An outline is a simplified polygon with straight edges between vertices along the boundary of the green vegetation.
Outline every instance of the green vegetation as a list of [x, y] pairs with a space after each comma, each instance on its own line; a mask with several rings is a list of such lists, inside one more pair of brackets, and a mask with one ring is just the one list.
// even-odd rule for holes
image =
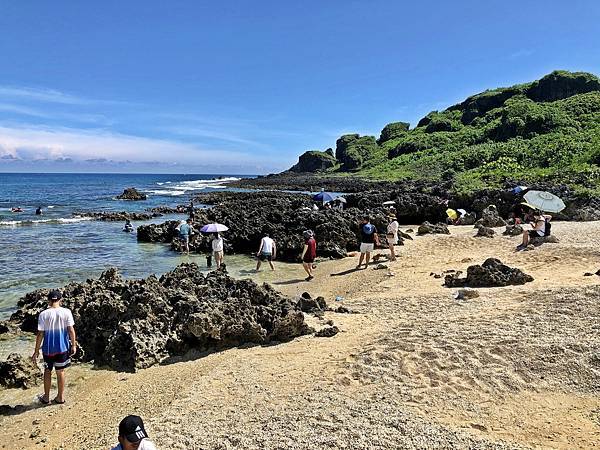
[[488, 91], [473, 96], [443, 111], [430, 113], [411, 130], [401, 122], [391, 123], [384, 128], [378, 141], [372, 136], [346, 135], [338, 139], [335, 154], [338, 164], [326, 170], [330, 174], [350, 172], [354, 175], [385, 180], [422, 180], [431, 182], [450, 181], [455, 192], [466, 194], [480, 189], [501, 187], [506, 181], [517, 181], [521, 183], [546, 182], [569, 185], [581, 194], [600, 195], [600, 79], [592, 74], [556, 71], [535, 82]]

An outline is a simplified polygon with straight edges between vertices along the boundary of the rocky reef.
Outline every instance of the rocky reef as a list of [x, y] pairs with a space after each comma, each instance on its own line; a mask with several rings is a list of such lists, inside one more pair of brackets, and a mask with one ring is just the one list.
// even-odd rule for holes
[[[349, 252], [358, 249], [359, 220], [366, 211], [356, 208], [349, 208], [345, 210], [328, 210], [312, 211], [313, 202], [309, 196], [276, 192], [223, 192], [198, 195], [195, 200], [200, 203], [214, 205], [210, 208], [197, 211], [196, 218], [198, 224], [218, 222], [229, 227], [229, 231], [224, 233], [226, 253], [252, 254], [257, 252], [260, 241], [264, 233], [268, 233], [277, 243], [277, 259], [292, 262], [299, 261], [304, 244], [302, 233], [306, 230], [314, 231], [317, 241], [317, 255], [321, 257], [342, 258]], [[176, 234], [177, 221], [171, 221], [161, 224], [149, 224], [138, 227], [138, 240], [142, 242], [153, 242], [172, 243], [173, 250], [180, 250], [180, 245]], [[202, 253], [211, 251], [210, 243], [211, 237], [197, 233], [190, 241], [190, 251]], [[380, 232], [382, 239], [387, 225], [386, 210], [380, 206], [369, 211], [372, 221]]]
[[93, 211], [76, 212], [72, 214], [77, 217], [88, 217], [95, 220], [106, 221], [123, 221], [127, 220], [138, 221], [143, 221], [162, 216], [162, 214], [157, 212], [149, 213], [142, 213], [122, 211], [121, 212], [99, 211], [101, 212]]
[[473, 287], [493, 287], [513, 285], [521, 285], [533, 281], [533, 277], [523, 272], [517, 268], [512, 268], [503, 264], [501, 261], [495, 258], [487, 258], [482, 265], [473, 265], [468, 267], [466, 277], [461, 278], [459, 272], [449, 274], [445, 276], [445, 286], [450, 287], [462, 287], [466, 286]]
[[124, 189], [123, 193], [119, 195], [115, 198], [125, 200], [132, 200], [137, 201], [142, 200], [146, 200], [147, 198], [146, 194], [139, 192], [136, 188], [132, 187]]
[[29, 388], [40, 383], [41, 379], [41, 370], [33, 361], [17, 353], [11, 353], [8, 357], [6, 361], [0, 361], [0, 385], [7, 388]]
[[[250, 280], [235, 280], [220, 270], [204, 275], [194, 263], [181, 265], [160, 277], [152, 276], [145, 279], [126, 280], [113, 268], [107, 270], [97, 279], [90, 279], [83, 283], [72, 283], [62, 288], [63, 304], [73, 311], [79, 341], [85, 360], [92, 361], [98, 366], [108, 366], [119, 371], [133, 371], [167, 361], [171, 358], [184, 355], [190, 350], [209, 351], [223, 349], [247, 343], [262, 344], [289, 340], [312, 331], [306, 324], [298, 301], [286, 298], [267, 285], [259, 286]], [[46, 298], [48, 290], [42, 289], [29, 293], [19, 300], [18, 309], [9, 320], [25, 332], [36, 332], [38, 314], [47, 307]]]

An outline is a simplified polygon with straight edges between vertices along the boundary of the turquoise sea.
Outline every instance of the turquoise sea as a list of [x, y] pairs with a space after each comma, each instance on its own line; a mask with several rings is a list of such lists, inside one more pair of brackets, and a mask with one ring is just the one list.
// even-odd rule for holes
[[[122, 233], [123, 223], [95, 221], [72, 217], [76, 211], [142, 211], [153, 206], [187, 204], [194, 193], [226, 189], [222, 182], [235, 177], [224, 175], [222, 180], [213, 175], [89, 174], [0, 174], [0, 319], [6, 319], [14, 309], [18, 298], [34, 289], [61, 286], [72, 281], [79, 282], [98, 275], [108, 267], [117, 267], [126, 277], [142, 277], [153, 273], [160, 274], [172, 269], [180, 262], [192, 260], [204, 266], [206, 262], [202, 256], [181, 256], [171, 251], [167, 245], [137, 243], [136, 233]], [[148, 200], [139, 202], [116, 200], [115, 196], [131, 185], [148, 194]], [[231, 257], [228, 264], [233, 271], [244, 273], [254, 263], [246, 257]], [[158, 222], [183, 216], [173, 215], [153, 219]], [[43, 216], [35, 216], [36, 208], [42, 206]], [[13, 207], [22, 207], [23, 213], [10, 212]], [[150, 222], [133, 222], [134, 226]]]

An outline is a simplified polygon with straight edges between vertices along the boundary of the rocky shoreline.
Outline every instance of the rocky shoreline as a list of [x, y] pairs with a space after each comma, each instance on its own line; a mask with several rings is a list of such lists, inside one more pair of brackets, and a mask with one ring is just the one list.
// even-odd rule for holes
[[[381, 244], [386, 247], [385, 231], [388, 221], [385, 208], [381, 206], [365, 209], [351, 207], [344, 210], [326, 210], [312, 211], [313, 202], [308, 195], [266, 191], [259, 192], [229, 192], [202, 194], [195, 197], [195, 201], [215, 206], [210, 208], [195, 210], [196, 223], [222, 223], [230, 228], [225, 234], [225, 253], [252, 254], [257, 252], [261, 238], [267, 232], [277, 243], [277, 258], [283, 261], [298, 262], [304, 245], [303, 231], [310, 230], [315, 232], [318, 244], [317, 255], [326, 258], [342, 258], [359, 247], [359, 221], [366, 212], [380, 232]], [[161, 224], [151, 224], [139, 226], [137, 235], [140, 242], [170, 243], [174, 250], [181, 250], [176, 231], [178, 221], [168, 221]], [[190, 251], [197, 253], [211, 252], [210, 236], [198, 234], [190, 241]]]
[[[92, 361], [97, 366], [107, 366], [115, 370], [131, 372], [167, 361], [171, 358], [184, 355], [190, 351], [214, 351], [245, 344], [264, 344], [289, 340], [314, 331], [304, 321], [303, 310], [312, 312], [326, 307], [323, 301], [311, 301], [310, 297], [297, 299], [287, 298], [267, 285], [259, 286], [251, 280], [235, 280], [223, 271], [214, 271], [204, 275], [194, 263], [185, 263], [158, 278], [153, 275], [145, 279], [125, 280], [114, 268], [106, 270], [98, 279], [90, 279], [82, 283], [72, 283], [62, 288], [63, 305], [71, 309], [77, 325], [78, 341], [81, 348], [83, 361]], [[47, 306], [47, 288], [30, 292], [18, 301], [18, 310], [9, 319], [10, 327], [2, 327], [7, 331], [18, 327], [21, 332], [32, 333], [37, 332], [37, 317]]]

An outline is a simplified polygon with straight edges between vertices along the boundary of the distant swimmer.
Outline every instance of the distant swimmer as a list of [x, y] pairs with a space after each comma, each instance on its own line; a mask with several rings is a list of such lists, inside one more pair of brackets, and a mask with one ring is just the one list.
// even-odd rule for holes
[[133, 227], [129, 219], [127, 219], [123, 229], [124, 232], [131, 232], [133, 231]]
[[40, 205], [36, 210], [35, 214], [37, 215], [41, 215], [43, 214], [42, 212], [42, 208]]
[[19, 207], [15, 207], [11, 208], [11, 210], [13, 213], [18, 213], [23, 212], [23, 209]]

